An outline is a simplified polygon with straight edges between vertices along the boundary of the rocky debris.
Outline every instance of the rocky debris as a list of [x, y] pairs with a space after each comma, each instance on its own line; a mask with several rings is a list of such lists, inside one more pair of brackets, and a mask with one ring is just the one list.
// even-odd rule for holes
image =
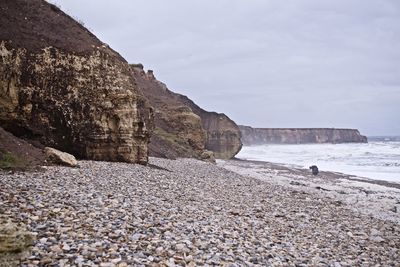
[[150, 142], [150, 154], [154, 156], [170, 158], [185, 157], [192, 157], [201, 159], [205, 150], [212, 151], [217, 158], [231, 158], [238, 153], [241, 147], [240, 136], [240, 132], [236, 124], [225, 115], [212, 112], [208, 112], [202, 109], [185, 96], [170, 91], [165, 84], [156, 79], [152, 70], [145, 72], [142, 64], [131, 64], [132, 70], [132, 74], [143, 93], [155, 109], [155, 130]]
[[44, 151], [45, 151], [48, 161], [53, 163], [63, 165], [72, 167], [76, 167], [78, 164], [78, 163], [74, 156], [70, 154], [63, 152], [53, 148], [47, 147], [46, 147]]
[[356, 129], [346, 129], [324, 128], [255, 128], [240, 125], [239, 127], [242, 135], [242, 141], [244, 145], [278, 144], [293, 144], [316, 143], [367, 143], [367, 137], [360, 134], [360, 132]]
[[158, 168], [123, 163], [79, 161], [80, 168], [70, 168], [55, 166], [48, 167], [44, 173], [0, 173], [0, 213], [5, 214], [17, 222], [25, 222], [29, 230], [35, 233], [37, 238], [29, 258], [23, 262], [23, 266], [191, 266], [209, 265], [232, 266], [396, 266], [400, 259], [400, 227], [398, 223], [382, 220], [353, 211], [345, 205], [338, 205], [330, 199], [292, 187], [280, 186], [270, 182], [241, 176], [212, 164], [192, 159], [171, 160], [151, 158], [150, 163]]
[[206, 150], [200, 155], [200, 159], [204, 161], [215, 163], [216, 161], [214, 155], [214, 153], [210, 151]]
[[311, 194], [321, 198], [327, 198], [332, 199], [334, 205], [341, 206], [346, 206], [358, 212], [384, 220], [389, 220], [393, 222], [400, 222], [400, 214], [393, 211], [398, 209], [400, 202], [400, 183], [362, 178], [334, 172], [327, 172], [323, 171], [317, 176], [312, 175], [307, 169], [283, 166], [278, 164], [258, 161], [232, 160], [227, 161], [219, 160], [217, 165], [245, 176], [255, 178], [273, 184], [301, 191], [304, 194]]
[[99, 40], [80, 24], [53, 5], [43, 0], [5, 0], [0, 2], [0, 76], [0, 123], [3, 128], [17, 136], [35, 140], [45, 145], [65, 151], [78, 157], [97, 160], [136, 162], [146, 164], [148, 159], [148, 144], [152, 127], [152, 110], [145, 99], [138, 90], [127, 63], [121, 56]]
[[42, 149], [36, 148], [31, 144], [17, 137], [6, 131], [0, 127], [0, 169], [23, 170], [27, 170], [35, 168], [39, 166], [46, 165], [46, 159], [45, 154]]
[[26, 227], [22, 223], [16, 224], [6, 217], [2, 216], [0, 218], [0, 266], [17, 266], [30, 255], [30, 248], [33, 244], [34, 238], [32, 234], [26, 231]]

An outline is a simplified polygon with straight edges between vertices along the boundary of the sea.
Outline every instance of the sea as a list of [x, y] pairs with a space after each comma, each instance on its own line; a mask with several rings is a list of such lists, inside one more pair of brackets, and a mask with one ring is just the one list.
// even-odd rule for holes
[[400, 183], [400, 138], [396, 137], [375, 137], [369, 139], [368, 143], [321, 144], [286, 144], [282, 145], [272, 144], [252, 146], [244, 146], [236, 157], [240, 159], [263, 161], [282, 164], [291, 167], [298, 167], [307, 169], [312, 165], [317, 165], [320, 171], [332, 171], [366, 178], [396, 182]]

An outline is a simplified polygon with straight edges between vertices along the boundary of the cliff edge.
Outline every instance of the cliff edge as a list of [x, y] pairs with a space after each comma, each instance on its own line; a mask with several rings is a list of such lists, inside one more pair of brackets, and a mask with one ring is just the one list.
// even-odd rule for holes
[[294, 144], [317, 143], [367, 143], [367, 137], [360, 134], [360, 132], [356, 129], [346, 129], [324, 128], [254, 128], [247, 126], [239, 126], [242, 134], [242, 141], [244, 145], [278, 144]]
[[235, 156], [241, 148], [240, 131], [237, 125], [225, 115], [203, 110], [187, 97], [170, 91], [165, 84], [157, 80], [151, 70], [144, 72], [142, 64], [131, 64], [132, 74], [142, 92], [154, 108], [155, 129], [150, 141], [150, 155], [169, 158], [186, 157], [191, 157], [203, 159], [213, 158], [208, 151], [212, 151], [216, 158], [229, 159]]
[[242, 147], [241, 134], [240, 130], [237, 124], [227, 116], [223, 113], [209, 112], [204, 110], [197, 105], [191, 100], [187, 97], [183, 95], [177, 95], [181, 101], [192, 109], [194, 113], [198, 115], [201, 119], [203, 127], [206, 131], [206, 141], [205, 148], [214, 152], [216, 158], [225, 159], [230, 159], [234, 157], [240, 151]]
[[1, 0], [0, 5], [0, 77], [0, 126], [17, 136], [37, 141], [44, 145], [54, 147], [85, 159], [147, 163], [148, 157], [148, 145], [152, 124], [152, 110], [136, 86], [127, 63], [121, 56], [99, 40], [85, 28], [57, 7], [42, 0]]

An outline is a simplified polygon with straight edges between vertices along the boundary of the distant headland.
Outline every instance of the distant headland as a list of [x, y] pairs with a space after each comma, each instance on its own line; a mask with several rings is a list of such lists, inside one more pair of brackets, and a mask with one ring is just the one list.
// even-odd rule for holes
[[367, 143], [367, 137], [360, 134], [360, 132], [356, 129], [347, 129], [325, 128], [253, 128], [249, 126], [244, 126], [240, 125], [239, 127], [241, 131], [242, 136], [241, 140], [244, 145], [278, 144], [295, 144], [318, 143]]

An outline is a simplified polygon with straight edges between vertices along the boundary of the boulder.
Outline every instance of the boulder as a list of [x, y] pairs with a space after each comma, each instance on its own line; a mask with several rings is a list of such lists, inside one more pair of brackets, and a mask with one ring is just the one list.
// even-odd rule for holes
[[6, 218], [2, 217], [0, 220], [0, 266], [20, 266], [21, 261], [28, 257], [30, 253], [30, 249], [33, 244], [34, 238], [32, 234], [26, 231], [26, 227], [22, 224], [17, 224]]
[[214, 163], [216, 162], [214, 154], [212, 151], [205, 150], [201, 155], [201, 157], [200, 155], [201, 160], [209, 162]]
[[98, 160], [135, 162], [145, 164], [148, 160], [148, 145], [152, 128], [152, 110], [138, 89], [132, 76], [129, 65], [120, 55], [99, 40], [83, 26], [55, 6], [43, 0], [2, 0], [0, 4], [0, 75], [0, 126], [17, 136], [27, 138], [72, 154], [79, 158]]
[[78, 163], [74, 156], [70, 154], [63, 152], [53, 148], [47, 147], [46, 146], [45, 151], [47, 158], [48, 161], [53, 163], [63, 165], [72, 167], [76, 167], [78, 164]]

